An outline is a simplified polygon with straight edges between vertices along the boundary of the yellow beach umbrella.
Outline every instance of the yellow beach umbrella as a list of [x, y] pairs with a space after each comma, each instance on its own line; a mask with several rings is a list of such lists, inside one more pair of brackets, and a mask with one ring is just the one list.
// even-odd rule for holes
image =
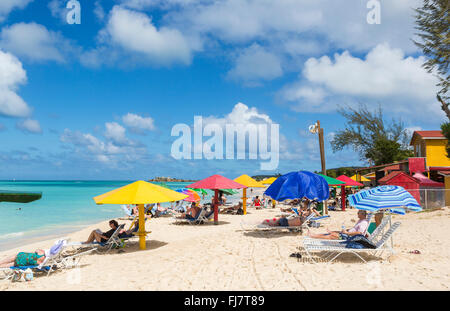
[[269, 177], [271, 178], [268, 178], [262, 181], [263, 184], [271, 184], [278, 178], [274, 177]]
[[172, 202], [182, 200], [189, 196], [151, 183], [143, 181], [137, 181], [130, 184], [108, 192], [104, 194], [94, 197], [95, 204], [134, 204], [138, 205], [139, 213], [139, 233], [138, 231], [140, 248], [143, 251], [146, 247], [145, 237], [146, 237], [144, 217], [144, 204], [160, 203], [165, 202]]
[[[257, 181], [249, 176], [245, 174], [234, 179], [234, 181], [239, 183], [248, 187], [264, 187], [266, 186], [262, 183]], [[246, 188], [243, 188], [243, 213], [245, 216], [246, 212], [246, 199], [247, 201], [246, 192]]]
[[[371, 180], [363, 176], [360, 176], [361, 179], [360, 182], [370, 182]], [[351, 177], [350, 178], [356, 181], [358, 181], [357, 178], [356, 174]]]

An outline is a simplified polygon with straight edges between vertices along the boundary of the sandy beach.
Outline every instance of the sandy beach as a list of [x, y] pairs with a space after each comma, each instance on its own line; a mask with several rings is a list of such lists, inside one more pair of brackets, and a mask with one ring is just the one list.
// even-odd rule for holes
[[[201, 290], [256, 290], [295, 291], [318, 290], [448, 290], [450, 286], [450, 268], [448, 264], [450, 253], [450, 211], [448, 207], [435, 211], [393, 216], [393, 221], [401, 221], [401, 226], [394, 236], [395, 255], [388, 260], [364, 256], [371, 261], [365, 264], [354, 256], [343, 256], [334, 263], [312, 263], [305, 258], [299, 259], [290, 257], [302, 244], [303, 234], [250, 231], [243, 231], [242, 223], [249, 224], [280, 215], [279, 207], [272, 209], [257, 210], [250, 208], [245, 216], [219, 214], [220, 225], [210, 223], [202, 225], [176, 224], [173, 218], [157, 218], [147, 221], [146, 229], [152, 233], [147, 237], [147, 250], [140, 252], [137, 239], [130, 241], [122, 251], [113, 250], [108, 253], [94, 253], [83, 258], [79, 268], [51, 273], [49, 277], [43, 276], [37, 277], [31, 282], [0, 282], [0, 290]], [[349, 209], [344, 212], [330, 212], [332, 217], [322, 222], [322, 227], [311, 229], [312, 232], [324, 232], [326, 228], [339, 229], [343, 222], [350, 227], [356, 220], [356, 209]], [[51, 239], [0, 253], [0, 258], [22, 251], [30, 251], [51, 246], [55, 240]], [[72, 241], [84, 241], [92, 229], [107, 230], [107, 220], [67, 236]], [[412, 254], [408, 252], [418, 249], [422, 254]], [[130, 223], [121, 219], [118, 223]]]

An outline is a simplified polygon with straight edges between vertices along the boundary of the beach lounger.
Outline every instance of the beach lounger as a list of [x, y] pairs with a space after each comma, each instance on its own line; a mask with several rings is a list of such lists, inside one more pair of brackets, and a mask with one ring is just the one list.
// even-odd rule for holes
[[390, 253], [389, 257], [394, 253], [393, 248], [386, 244], [387, 240], [391, 238], [396, 229], [400, 226], [401, 222], [396, 222], [382, 236], [375, 245], [377, 248], [365, 248], [361, 249], [349, 248], [346, 247], [346, 242], [341, 240], [327, 240], [305, 239], [303, 242], [303, 248], [307, 254], [310, 259], [314, 262], [316, 262], [311, 254], [315, 252], [320, 252], [324, 253], [323, 259], [332, 262], [341, 255], [347, 253], [353, 254], [359, 258], [364, 262], [367, 262], [359, 253], [364, 253], [376, 256], [381, 256], [383, 252], [387, 251], [391, 252]]
[[49, 275], [51, 271], [54, 271], [55, 269], [49, 266], [45, 266], [41, 267], [37, 265], [35, 266], [12, 267], [6, 268], [0, 268], [0, 271], [1, 275], [0, 279], [3, 280], [7, 281], [8, 280], [13, 281], [14, 274], [18, 271], [24, 271], [28, 269], [31, 269], [34, 275], [37, 274], [45, 274]]
[[73, 242], [67, 243], [67, 246], [80, 249], [90, 248], [95, 249], [101, 248], [106, 250], [106, 252], [107, 252], [114, 248], [119, 248], [124, 246], [124, 244], [123, 240], [119, 236], [120, 231], [124, 228], [124, 224], [121, 224], [106, 242], [102, 243], [96, 242], [85, 244], [81, 242]]
[[[368, 240], [373, 243], [375, 244], [378, 242], [378, 238], [383, 234], [384, 234], [385, 229], [390, 222], [391, 220], [389, 215], [384, 217], [383, 218], [383, 219], [379, 226], [368, 236]], [[336, 240], [322, 239], [312, 238], [307, 236], [303, 239], [304, 243], [308, 243], [310, 244], [312, 243], [317, 244], [320, 242], [327, 243], [327, 244], [340, 242], [342, 240]], [[371, 217], [368, 217], [369, 222]]]
[[252, 226], [249, 228], [245, 228], [245, 224], [241, 222], [241, 226], [244, 231], [255, 230], [269, 231], [273, 231], [288, 230], [294, 232], [302, 232], [302, 231], [307, 225], [309, 221], [313, 218], [314, 218], [314, 214], [310, 214], [305, 220], [302, 224], [301, 226], [294, 226], [290, 227], [286, 226], [271, 226], [264, 224], [257, 224], [256, 226]]
[[175, 218], [176, 222], [176, 223], [183, 222], [187, 222], [192, 225], [199, 224], [203, 223], [205, 221], [204, 216], [206, 212], [207, 211], [203, 208], [200, 208], [200, 210], [196, 217], [193, 219], [183, 219]]

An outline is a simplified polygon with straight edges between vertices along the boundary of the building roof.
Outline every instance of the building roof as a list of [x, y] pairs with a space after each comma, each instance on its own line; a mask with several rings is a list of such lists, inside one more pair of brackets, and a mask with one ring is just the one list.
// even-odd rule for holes
[[413, 145], [413, 143], [416, 137], [420, 137], [423, 139], [445, 139], [445, 137], [440, 130], [432, 130], [430, 131], [414, 131], [412, 137], [410, 144], [411, 145]]
[[409, 175], [402, 171], [394, 171], [389, 174], [385, 176], [378, 181], [381, 184], [389, 182], [390, 180], [399, 175], [401, 175], [422, 186], [437, 187], [442, 187], [445, 185], [442, 183], [436, 182], [427, 178], [427, 177], [420, 173], [417, 173], [412, 176]]
[[421, 173], [416, 173], [412, 176], [415, 178], [420, 181], [420, 185], [434, 187], [444, 187], [444, 184], [431, 180]]
[[394, 177], [402, 173], [407, 176], [410, 177], [410, 176], [401, 171], [394, 171], [390, 173], [377, 181], [380, 183], [383, 183], [388, 181]]

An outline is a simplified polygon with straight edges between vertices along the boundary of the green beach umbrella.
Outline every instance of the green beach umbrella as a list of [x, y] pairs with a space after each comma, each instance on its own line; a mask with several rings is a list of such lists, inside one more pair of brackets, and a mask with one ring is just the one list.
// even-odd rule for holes
[[337, 179], [321, 174], [316, 174], [324, 178], [328, 184], [329, 186], [338, 185], [342, 185], [346, 184], [346, 183]]
[[196, 191], [196, 192], [201, 194], [204, 195], [208, 195], [208, 193], [205, 189], [201, 189], [195, 188], [196, 189], [192, 188], [187, 188], [195, 191]]
[[42, 193], [25, 192], [13, 191], [0, 191], [0, 202], [4, 202], [23, 203], [27, 203], [35, 201], [41, 199], [42, 195]]
[[224, 194], [229, 195], [233, 195], [237, 193], [238, 192], [232, 189], [221, 189], [218, 191], [222, 191]]

